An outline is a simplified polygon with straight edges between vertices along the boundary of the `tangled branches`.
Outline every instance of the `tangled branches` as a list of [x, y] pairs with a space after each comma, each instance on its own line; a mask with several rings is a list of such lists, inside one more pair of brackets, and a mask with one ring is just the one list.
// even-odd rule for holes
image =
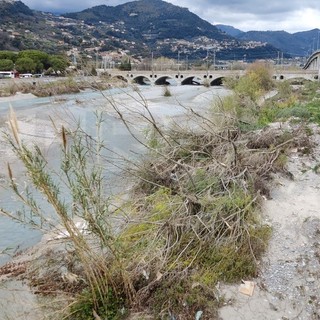
[[[262, 196], [270, 198], [269, 184], [273, 173], [280, 172], [290, 175], [285, 168], [288, 154], [293, 147], [303, 152], [311, 148], [306, 131], [303, 127], [295, 126], [268, 128], [249, 133], [242, 132], [228, 117], [228, 126], [214, 126], [211, 119], [196, 115], [199, 124], [187, 128], [175, 123], [168, 129], [161, 131], [161, 136], [156, 130], [150, 134], [149, 153], [135, 175], [140, 178], [134, 189], [134, 201], [127, 205], [132, 221], [126, 227], [120, 238], [130, 248], [127, 252], [130, 262], [130, 268], [138, 278], [133, 278], [138, 304], [149, 304], [158, 313], [169, 313], [173, 310], [185, 319], [191, 319], [190, 315], [204, 304], [203, 300], [216, 299], [215, 286], [218, 281], [232, 281], [257, 274], [257, 261], [265, 250], [271, 230], [268, 226], [262, 224], [259, 218], [259, 204]], [[164, 294], [169, 287], [175, 287], [171, 294]], [[182, 302], [189, 299], [192, 301], [184, 307]], [[200, 286], [202, 290], [202, 299], [198, 298]]]

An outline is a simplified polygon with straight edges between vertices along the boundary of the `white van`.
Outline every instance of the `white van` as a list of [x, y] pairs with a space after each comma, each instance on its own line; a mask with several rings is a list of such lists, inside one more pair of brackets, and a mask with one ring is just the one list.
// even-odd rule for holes
[[24, 74], [20, 74], [19, 77], [22, 78], [31, 78], [32, 76], [32, 74], [30, 73], [26, 73]]
[[14, 72], [12, 71], [0, 71], [0, 79], [5, 78], [14, 78], [15, 76]]

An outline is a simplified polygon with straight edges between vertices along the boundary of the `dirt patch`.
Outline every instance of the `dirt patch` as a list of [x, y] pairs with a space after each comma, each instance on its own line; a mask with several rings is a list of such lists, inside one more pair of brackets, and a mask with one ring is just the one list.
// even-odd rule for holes
[[298, 319], [303, 320], [320, 319], [320, 300], [319, 296], [320, 280], [320, 176], [318, 172], [318, 168], [320, 161], [320, 132], [318, 127], [312, 126], [314, 147], [311, 155], [298, 155], [298, 150], [294, 150], [290, 156], [287, 168], [293, 179], [282, 176], [276, 176], [274, 180], [276, 185], [271, 194], [271, 199], [264, 202], [263, 207], [264, 220], [273, 227], [273, 233], [268, 250], [262, 261], [260, 275], [255, 281], [257, 285], [252, 297], [241, 295], [238, 290], [239, 284], [231, 286], [220, 286], [221, 294], [225, 296], [225, 305], [220, 311], [220, 318], [231, 320], [242, 319], [249, 320], [264, 319], [268, 320], [278, 319], [289, 320]]

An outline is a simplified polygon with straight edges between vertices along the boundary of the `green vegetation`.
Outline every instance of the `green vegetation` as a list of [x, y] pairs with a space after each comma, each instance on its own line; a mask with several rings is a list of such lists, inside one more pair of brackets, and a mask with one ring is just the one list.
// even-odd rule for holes
[[67, 58], [61, 55], [50, 55], [42, 51], [36, 50], [23, 50], [19, 52], [0, 51], [0, 71], [6, 71], [11, 70], [15, 68], [19, 73], [41, 73], [45, 72], [59, 74], [57, 73], [64, 74], [66, 70], [69, 65], [69, 62]]
[[231, 82], [230, 80], [227, 84], [238, 94], [243, 97], [248, 97], [252, 100], [255, 101], [260, 97], [271, 89], [274, 85], [271, 77], [272, 73], [271, 69], [263, 63], [253, 63], [248, 69], [245, 76], [242, 77], [238, 80]]
[[[225, 85], [234, 90], [234, 94], [226, 98], [223, 102], [223, 108], [233, 115], [239, 121], [239, 125], [242, 129], [249, 130], [256, 128], [261, 128], [272, 122], [290, 120], [320, 123], [320, 87], [319, 82], [311, 82], [305, 81], [296, 87], [292, 86], [291, 82], [295, 84], [296, 80], [278, 82], [275, 84], [271, 79], [270, 69], [260, 63], [258, 64], [253, 64], [245, 76], [239, 79], [226, 79]], [[257, 101], [267, 92], [273, 88], [278, 92], [275, 96], [269, 99], [262, 105], [258, 105]]]
[[[147, 150], [144, 159], [131, 164], [127, 171], [136, 180], [126, 201], [108, 197], [105, 189], [104, 165], [110, 160], [104, 158], [105, 143], [85, 134], [80, 128], [71, 132], [61, 129], [61, 172], [51, 171], [44, 155], [38, 147], [31, 148], [20, 142], [15, 116], [11, 116], [10, 123], [13, 134], [7, 137], [17, 155], [25, 166], [30, 184], [43, 195], [52, 209], [53, 217], [46, 217], [29, 190], [23, 190], [14, 177], [10, 166], [8, 166], [10, 186], [19, 199], [28, 207], [24, 214], [4, 212], [14, 219], [43, 228], [50, 228], [53, 219], [68, 231], [74, 254], [72, 265], [79, 264], [76, 273], [79, 284], [72, 292], [74, 299], [64, 318], [85, 320], [102, 319], [124, 319], [130, 310], [148, 309], [155, 319], [194, 319], [197, 311], [202, 309], [205, 319], [215, 319], [216, 309], [222, 301], [215, 287], [219, 281], [232, 282], [256, 276], [258, 272], [258, 261], [265, 250], [272, 230], [260, 220], [260, 198], [270, 198], [270, 182], [275, 171], [287, 174], [286, 165], [289, 150], [294, 147], [302, 151], [312, 147], [309, 141], [310, 131], [303, 125], [297, 125], [285, 130], [264, 127], [265, 123], [280, 118], [278, 111], [290, 111], [281, 115], [281, 119], [293, 117], [291, 101], [298, 101], [308, 108], [308, 116], [297, 112], [298, 116], [308, 121], [317, 119], [319, 115], [317, 85], [309, 86], [298, 92], [291, 92], [287, 84], [281, 84], [279, 95], [261, 106], [256, 103], [262, 95], [273, 87], [268, 68], [259, 64], [252, 66], [245, 77], [231, 83], [235, 90], [234, 96], [228, 97], [212, 106], [212, 115], [204, 116], [192, 110], [192, 127], [188, 126], [187, 121], [160, 128], [145, 104], [143, 116], [151, 126], [147, 131], [147, 142], [140, 141]], [[86, 223], [89, 234], [81, 233], [74, 223], [76, 217]], [[130, 131], [130, 123], [111, 100], [113, 108]], [[97, 138], [103, 120], [97, 114]], [[121, 224], [115, 223], [115, 219], [121, 219]]]
[[14, 64], [12, 60], [8, 59], [1, 59], [0, 62], [0, 71], [8, 71], [13, 70], [14, 66]]
[[124, 57], [121, 62], [119, 68], [119, 70], [126, 71], [131, 71], [132, 67], [131, 65], [131, 61], [129, 57]]
[[0, 60], [7, 59], [12, 61], [15, 62], [17, 58], [17, 53], [12, 51], [0, 51]]
[[291, 119], [293, 121], [300, 121], [320, 123], [320, 86], [318, 82], [308, 83], [293, 90], [290, 86], [289, 82], [284, 82], [279, 85], [278, 95], [268, 101], [261, 109], [258, 120], [260, 124], [265, 125], [271, 122], [278, 121], [283, 121]]

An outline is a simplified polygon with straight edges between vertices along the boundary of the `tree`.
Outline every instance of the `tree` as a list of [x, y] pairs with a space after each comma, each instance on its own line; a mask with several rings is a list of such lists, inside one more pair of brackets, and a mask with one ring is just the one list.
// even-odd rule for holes
[[131, 71], [131, 62], [129, 58], [127, 57], [125, 58], [121, 61], [121, 63], [119, 67], [120, 70], [127, 71]]
[[243, 96], [247, 96], [251, 98], [251, 100], [255, 101], [262, 95], [273, 87], [273, 83], [271, 69], [266, 64], [262, 63], [253, 63], [248, 69], [246, 75], [240, 78], [238, 82], [235, 85], [234, 90], [239, 94]]
[[4, 59], [8, 59], [14, 62], [17, 60], [18, 54], [16, 52], [10, 51], [0, 51], [0, 60]]
[[46, 53], [42, 51], [36, 50], [26, 50], [19, 52], [18, 56], [19, 60], [21, 58], [28, 58], [30, 59], [35, 63], [34, 72], [40, 73], [44, 70], [42, 69], [48, 69], [46, 68], [50, 67], [49, 60], [49, 55]]
[[8, 71], [13, 69], [14, 68], [14, 64], [12, 60], [8, 59], [0, 59], [0, 71]]
[[49, 58], [49, 62], [50, 66], [55, 73], [64, 73], [69, 64], [66, 58], [62, 56], [55, 55], [50, 57]]
[[21, 73], [28, 73], [28, 72], [32, 73], [36, 72], [36, 64], [32, 59], [27, 57], [22, 57], [24, 58], [19, 58], [16, 62], [16, 70]]
[[257, 81], [258, 84], [262, 91], [268, 91], [272, 88], [274, 84], [272, 78], [272, 70], [270, 66], [265, 63], [261, 62], [255, 62], [249, 66], [247, 73], [253, 80]]

